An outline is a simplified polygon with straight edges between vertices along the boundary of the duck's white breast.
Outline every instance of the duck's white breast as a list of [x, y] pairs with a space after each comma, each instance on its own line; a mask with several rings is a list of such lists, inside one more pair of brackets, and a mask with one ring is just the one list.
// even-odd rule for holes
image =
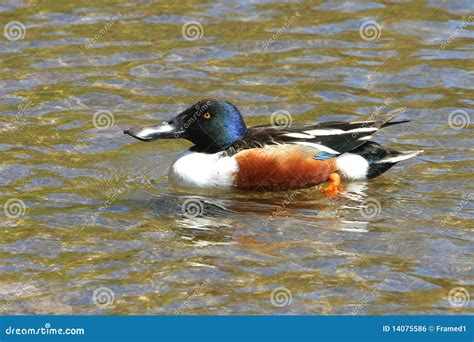
[[183, 186], [190, 187], [221, 188], [230, 188], [234, 186], [234, 180], [239, 169], [237, 161], [234, 157], [224, 156], [220, 153], [210, 154], [194, 152], [189, 151], [185, 153], [172, 164], [169, 171], [169, 179], [172, 183]]

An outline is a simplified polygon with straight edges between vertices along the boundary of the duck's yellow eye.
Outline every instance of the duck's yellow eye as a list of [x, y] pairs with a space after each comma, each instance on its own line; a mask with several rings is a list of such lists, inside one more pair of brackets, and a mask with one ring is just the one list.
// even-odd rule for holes
[[210, 119], [211, 118], [211, 114], [207, 112], [202, 116], [206, 119]]

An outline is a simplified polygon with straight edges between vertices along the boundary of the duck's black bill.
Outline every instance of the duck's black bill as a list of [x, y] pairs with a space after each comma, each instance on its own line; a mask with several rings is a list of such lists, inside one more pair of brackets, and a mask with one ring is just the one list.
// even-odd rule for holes
[[174, 123], [165, 123], [158, 125], [154, 126], [140, 127], [135, 127], [125, 130], [124, 133], [129, 135], [139, 140], [147, 142], [152, 141], [159, 139], [174, 139], [181, 138], [183, 133], [181, 126]]

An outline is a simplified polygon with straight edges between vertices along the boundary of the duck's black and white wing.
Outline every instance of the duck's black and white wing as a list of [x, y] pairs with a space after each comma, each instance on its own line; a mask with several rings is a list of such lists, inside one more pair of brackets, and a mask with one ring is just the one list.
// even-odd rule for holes
[[406, 122], [409, 120], [402, 121], [390, 122], [395, 116], [383, 117], [379, 120], [362, 121], [354, 122], [344, 122], [334, 121], [302, 126], [289, 126], [291, 127], [269, 125], [249, 127], [247, 136], [233, 148], [237, 150], [248, 148], [262, 147], [266, 145], [285, 144], [293, 144], [305, 146], [333, 155], [338, 155], [352, 150], [362, 145], [372, 139], [373, 135], [382, 128], [391, 125]]

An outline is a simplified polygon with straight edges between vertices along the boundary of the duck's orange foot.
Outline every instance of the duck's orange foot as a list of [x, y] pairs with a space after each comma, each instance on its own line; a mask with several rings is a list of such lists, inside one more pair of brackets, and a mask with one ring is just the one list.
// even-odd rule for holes
[[328, 180], [330, 185], [324, 188], [323, 187], [323, 191], [327, 196], [332, 197], [333, 197], [344, 190], [341, 183], [341, 179], [338, 173], [331, 173]]

